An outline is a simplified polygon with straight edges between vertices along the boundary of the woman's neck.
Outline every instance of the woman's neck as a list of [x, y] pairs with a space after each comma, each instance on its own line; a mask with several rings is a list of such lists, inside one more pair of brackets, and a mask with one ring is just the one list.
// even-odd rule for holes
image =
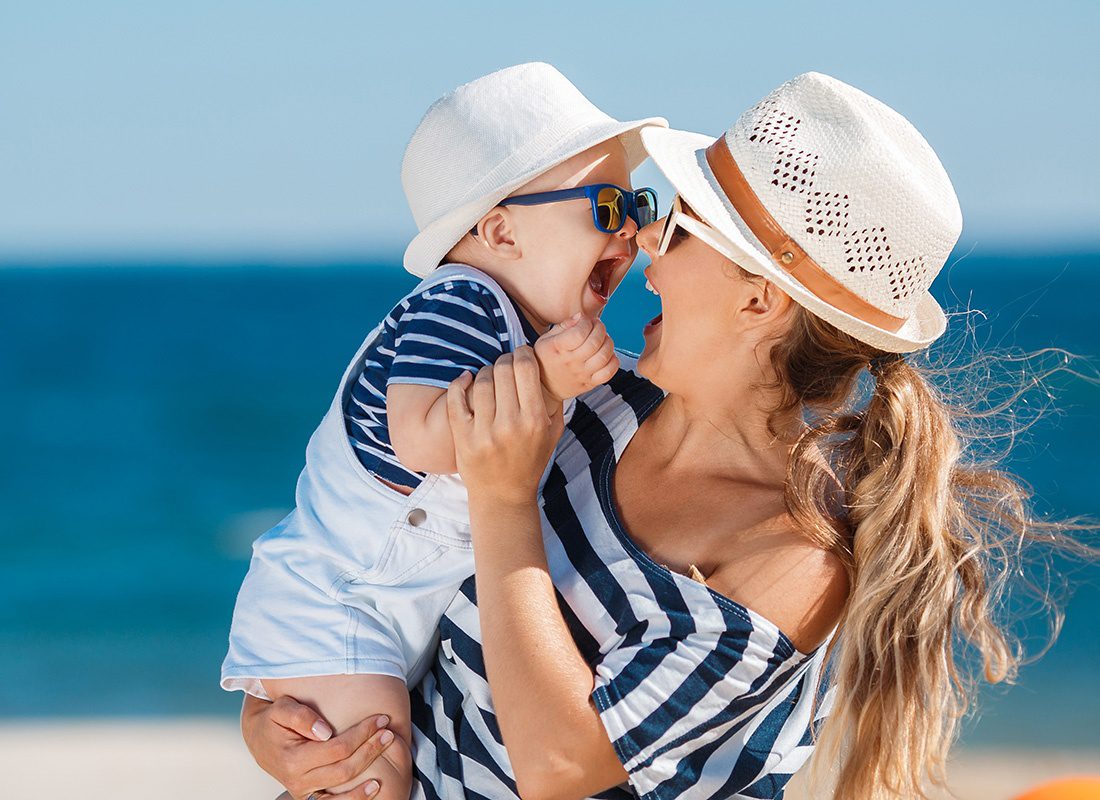
[[[646, 449], [661, 462], [663, 468], [674, 472], [720, 474], [724, 477], [751, 483], [781, 486], [785, 480], [791, 449], [791, 441], [778, 438], [768, 430], [768, 411], [758, 403], [746, 402], [737, 409], [728, 404], [693, 403], [692, 398], [670, 393], [646, 422]], [[801, 420], [787, 424], [787, 436], [798, 430]]]

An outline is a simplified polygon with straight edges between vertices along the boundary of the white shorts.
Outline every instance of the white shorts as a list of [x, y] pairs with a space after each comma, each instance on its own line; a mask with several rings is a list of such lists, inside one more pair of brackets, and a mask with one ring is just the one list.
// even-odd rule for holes
[[[259, 680], [338, 674], [382, 674], [400, 678], [412, 686], [424, 675], [435, 653], [439, 620], [464, 580], [473, 574], [473, 557], [468, 522], [446, 514], [440, 507], [440, 482], [456, 480], [447, 476], [430, 476], [408, 497], [374, 480], [377, 504], [363, 511], [362, 527], [353, 537], [311, 536], [313, 526], [300, 524], [300, 508], [255, 542], [250, 567], [238, 595], [221, 684], [226, 690], [240, 689], [267, 699]], [[465, 514], [464, 503], [460, 503], [459, 515]]]

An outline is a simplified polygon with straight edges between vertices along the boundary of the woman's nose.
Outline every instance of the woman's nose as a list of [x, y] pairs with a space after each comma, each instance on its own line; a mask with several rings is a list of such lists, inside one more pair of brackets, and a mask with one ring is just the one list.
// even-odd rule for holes
[[635, 239], [640, 249], [644, 251], [652, 260], [655, 256], [659, 241], [659, 237], [664, 225], [664, 218], [661, 218], [646, 226], [637, 232]]

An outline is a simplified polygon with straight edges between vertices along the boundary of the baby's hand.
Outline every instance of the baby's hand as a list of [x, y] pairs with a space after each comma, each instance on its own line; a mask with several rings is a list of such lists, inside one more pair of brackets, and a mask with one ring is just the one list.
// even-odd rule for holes
[[619, 360], [614, 350], [614, 344], [602, 322], [578, 314], [544, 333], [535, 343], [534, 349], [541, 371], [543, 387], [548, 395], [560, 402], [579, 395], [609, 380], [619, 369]]

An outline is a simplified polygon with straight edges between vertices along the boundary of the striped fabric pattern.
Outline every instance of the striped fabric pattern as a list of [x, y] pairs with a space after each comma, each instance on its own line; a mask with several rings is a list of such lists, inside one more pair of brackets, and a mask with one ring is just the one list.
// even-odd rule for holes
[[[476, 371], [522, 343], [511, 343], [504, 313], [489, 288], [471, 280], [453, 280], [405, 298], [382, 320], [378, 336], [364, 357], [363, 370], [352, 390], [345, 408], [345, 422], [352, 445], [365, 468], [388, 481], [410, 487], [417, 487], [425, 475], [406, 469], [395, 456], [389, 436], [385, 396], [388, 385], [396, 383], [425, 385], [444, 389], [465, 371]], [[534, 331], [524, 322], [525, 333], [534, 340]]]
[[[656, 564], [632, 542], [615, 515], [609, 487], [614, 465], [643, 418], [663, 399], [660, 389], [624, 369], [610, 382], [579, 398], [542, 491], [543, 539], [559, 603], [577, 646], [595, 672], [594, 703], [630, 781], [596, 796], [609, 799], [678, 800], [781, 797], [787, 780], [812, 753], [811, 727], [822, 719], [829, 705], [822, 692], [824, 645], [811, 654], [801, 654], [774, 624], [700, 583]], [[413, 797], [428, 800], [517, 797], [515, 781], [497, 723], [485, 674], [474, 577], [469, 578], [441, 620], [437, 662], [411, 694], [416, 759]]]

